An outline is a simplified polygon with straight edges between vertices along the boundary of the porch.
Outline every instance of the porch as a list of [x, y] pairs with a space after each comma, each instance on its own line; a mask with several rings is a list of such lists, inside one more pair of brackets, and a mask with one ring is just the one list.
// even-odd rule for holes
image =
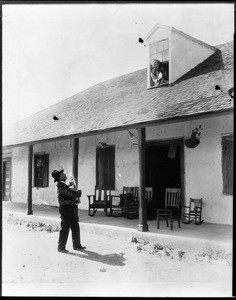
[[[186, 224], [181, 223], [181, 228], [178, 228], [177, 222], [174, 222], [174, 227], [172, 231], [166, 225], [164, 220], [160, 224], [160, 229], [157, 229], [157, 222], [155, 219], [147, 221], [149, 227], [149, 231], [145, 232], [138, 231], [138, 218], [134, 219], [128, 219], [121, 217], [107, 217], [103, 211], [98, 211], [94, 217], [88, 216], [88, 210], [79, 209], [80, 226], [81, 232], [85, 231], [94, 234], [109, 235], [109, 236], [125, 238], [129, 239], [133, 236], [140, 240], [156, 243], [175, 248], [184, 249], [190, 251], [215, 251], [223, 253], [232, 253], [232, 226], [208, 223], [204, 222], [200, 225], [195, 225], [194, 223]], [[41, 205], [32, 205], [33, 215], [26, 215], [27, 208], [27, 204], [21, 203], [15, 203], [8, 201], [2, 201], [3, 217], [11, 217], [22, 220], [22, 219], [32, 221], [42, 221], [49, 224], [56, 225], [60, 225], [60, 217], [57, 207]]]

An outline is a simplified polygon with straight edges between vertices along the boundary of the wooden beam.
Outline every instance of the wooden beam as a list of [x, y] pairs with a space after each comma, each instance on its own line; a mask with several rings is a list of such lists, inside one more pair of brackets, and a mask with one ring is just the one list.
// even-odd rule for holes
[[[186, 205], [185, 192], [185, 169], [184, 148], [184, 138], [180, 144], [180, 169], [181, 175], [180, 173], [181, 179], [181, 206]], [[182, 215], [182, 210], [181, 213]]]
[[27, 212], [26, 210], [27, 215], [31, 215], [33, 214], [32, 205], [32, 171], [33, 153], [33, 145], [29, 145], [28, 150], [28, 188], [27, 205]]
[[78, 162], [79, 146], [79, 138], [75, 138], [73, 139], [72, 148], [72, 175], [74, 178], [77, 185], [77, 189], [78, 187]]
[[145, 153], [146, 133], [146, 129], [144, 128], [139, 128], [138, 131], [138, 136], [139, 156], [139, 171], [140, 175], [139, 194], [139, 218], [138, 231], [148, 231], [147, 216], [146, 202], [145, 191], [146, 186], [145, 169]]

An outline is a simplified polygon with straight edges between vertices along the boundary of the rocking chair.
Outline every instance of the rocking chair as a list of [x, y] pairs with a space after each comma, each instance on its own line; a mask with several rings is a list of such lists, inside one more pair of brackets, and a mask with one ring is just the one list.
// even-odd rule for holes
[[[105, 212], [107, 217], [108, 215], [109, 217], [108, 210], [109, 206], [110, 208], [109, 197], [111, 194], [111, 190], [108, 190], [99, 188], [95, 188], [94, 195], [86, 195], [88, 196], [89, 206], [89, 213], [88, 211], [89, 216], [94, 216], [97, 211], [97, 209], [103, 209]], [[92, 214], [91, 212], [92, 209]]]
[[182, 223], [187, 224], [191, 223], [194, 219], [196, 225], [200, 225], [204, 220], [202, 220], [202, 198], [198, 199], [196, 199], [190, 198], [190, 205], [188, 206], [183, 206], [183, 218]]

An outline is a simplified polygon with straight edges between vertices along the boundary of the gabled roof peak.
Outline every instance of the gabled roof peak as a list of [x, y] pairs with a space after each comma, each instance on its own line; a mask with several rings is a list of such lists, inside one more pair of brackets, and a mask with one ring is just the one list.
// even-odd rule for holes
[[149, 32], [147, 35], [144, 39], [144, 40], [148, 40], [153, 33], [159, 28], [167, 29], [168, 30], [172, 30], [170, 29], [174, 28], [166, 25], [163, 25], [159, 23], [157, 23]]
[[150, 37], [155, 33], [157, 29], [164, 29], [170, 31], [168, 32], [174, 31], [179, 34], [186, 37], [187, 38], [199, 43], [208, 47], [215, 51], [217, 50], [216, 48], [202, 41], [187, 34], [182, 31], [179, 30], [171, 26], [165, 25], [158, 23], [149, 31], [149, 32], [145, 38], [143, 39], [145, 40], [149, 40]]

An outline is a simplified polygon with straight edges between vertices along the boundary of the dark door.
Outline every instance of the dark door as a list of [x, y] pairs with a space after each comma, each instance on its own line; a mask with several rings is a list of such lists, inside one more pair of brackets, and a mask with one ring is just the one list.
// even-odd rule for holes
[[7, 159], [3, 161], [2, 170], [3, 171], [2, 174], [3, 175], [2, 178], [2, 199], [5, 201], [7, 201], [11, 199], [11, 159]]
[[113, 146], [108, 146], [110, 147], [102, 148], [97, 148], [96, 151], [96, 187], [98, 188], [115, 190], [115, 147]]
[[153, 205], [154, 209], [159, 208], [164, 208], [165, 192], [165, 188], [181, 188], [181, 168], [180, 151], [181, 147], [180, 144], [176, 144], [174, 151], [174, 155], [170, 155], [170, 144], [166, 144], [162, 145], [148, 145], [146, 149], [146, 186], [153, 186], [154, 201]]

